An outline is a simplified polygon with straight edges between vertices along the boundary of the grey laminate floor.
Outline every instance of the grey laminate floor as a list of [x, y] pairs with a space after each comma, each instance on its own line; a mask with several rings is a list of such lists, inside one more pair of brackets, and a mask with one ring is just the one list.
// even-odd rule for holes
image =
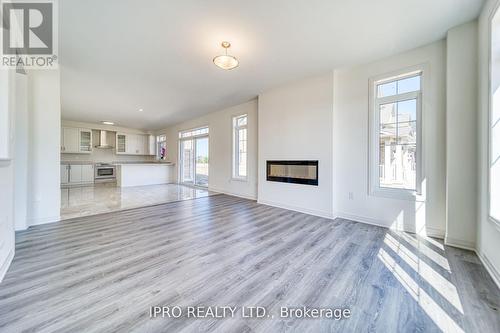
[[[36, 331], [41, 332], [196, 332], [215, 331], [242, 332], [310, 331], [337, 332], [431, 332], [435, 331], [500, 332], [500, 292], [473, 253], [442, 246], [440, 241], [339, 219], [334, 221], [258, 204], [251, 201], [223, 195], [209, 197], [76, 219], [33, 228], [18, 234], [15, 259], [0, 287], [0, 332]], [[150, 305], [176, 306], [264, 306], [273, 318], [242, 318], [238, 309], [234, 318], [219, 319], [167, 318], [149, 318]], [[304, 306], [313, 307], [349, 308], [353, 316], [344, 320], [279, 318], [280, 306], [295, 307]]]

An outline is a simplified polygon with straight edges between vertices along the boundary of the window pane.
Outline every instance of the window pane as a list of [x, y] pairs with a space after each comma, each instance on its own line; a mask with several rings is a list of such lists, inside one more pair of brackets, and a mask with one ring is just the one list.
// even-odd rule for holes
[[246, 167], [247, 169], [247, 128], [238, 128], [238, 124], [242, 124], [241, 119], [245, 118], [244, 125], [246, 125], [246, 117], [242, 117], [240, 118], [234, 118], [233, 124], [234, 124], [235, 135], [234, 136], [235, 141], [234, 144], [236, 149], [235, 149], [233, 161], [234, 165], [233, 168], [235, 177], [246, 177], [247, 172]]
[[203, 128], [184, 131], [179, 134], [180, 139], [181, 138], [185, 138], [197, 135], [207, 134], [209, 133], [209, 129], [210, 128], [207, 127]]
[[497, 159], [490, 168], [490, 216], [500, 221], [500, 159]]
[[413, 100], [409, 100], [398, 102], [397, 105], [398, 118], [397, 122], [403, 122], [416, 121], [417, 107], [417, 103], [416, 99], [411, 99]]
[[388, 104], [384, 104], [380, 105], [380, 123], [383, 124], [396, 123], [396, 104], [394, 103], [390, 103]]
[[237, 118], [237, 126], [242, 126], [247, 125], [247, 117], [245, 116], [243, 117], [241, 117]]
[[379, 97], [383, 97], [395, 95], [397, 92], [397, 82], [395, 81], [393, 82], [391, 82], [383, 84], [379, 84], [377, 87], [377, 96]]
[[240, 129], [239, 132], [239, 140], [245, 140], [246, 142], [247, 138], [247, 130], [245, 127], [244, 129]]
[[386, 144], [396, 144], [397, 132], [397, 124], [382, 124], [380, 128], [380, 138], [379, 138], [382, 143], [382, 141]]
[[420, 80], [421, 76], [419, 75], [417, 76], [416, 76], [400, 80], [397, 83], [397, 93], [400, 94], [409, 92], [418, 91], [420, 90]]
[[416, 189], [416, 145], [401, 145], [387, 144], [381, 140], [379, 154], [380, 158], [379, 163], [379, 179], [381, 187], [414, 190]]
[[416, 144], [416, 122], [414, 121], [412, 122], [406, 122], [398, 123], [398, 144]]
[[491, 159], [492, 165], [496, 160], [497, 162], [495, 163], [500, 163], [500, 119], [491, 129]]
[[246, 177], [247, 174], [246, 165], [247, 154], [245, 153], [240, 153], [240, 156], [238, 170], [238, 176], [242, 177]]

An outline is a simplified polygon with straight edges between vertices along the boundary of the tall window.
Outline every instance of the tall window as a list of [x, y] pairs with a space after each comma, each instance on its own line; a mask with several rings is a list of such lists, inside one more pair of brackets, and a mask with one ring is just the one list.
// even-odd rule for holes
[[421, 92], [422, 71], [414, 71], [409, 73], [403, 73], [399, 75], [379, 79], [371, 81], [373, 98], [373, 103], [370, 116], [371, 122], [371, 187], [373, 193], [412, 194], [420, 192], [419, 183], [420, 172], [419, 167], [421, 151], [420, 144]]
[[247, 124], [248, 122], [247, 115], [245, 114], [233, 118], [233, 178], [242, 179], [246, 179], [247, 175]]
[[156, 143], [157, 149], [157, 158], [162, 160], [166, 158], [166, 135], [159, 135], [156, 137], [157, 141], [157, 145]]

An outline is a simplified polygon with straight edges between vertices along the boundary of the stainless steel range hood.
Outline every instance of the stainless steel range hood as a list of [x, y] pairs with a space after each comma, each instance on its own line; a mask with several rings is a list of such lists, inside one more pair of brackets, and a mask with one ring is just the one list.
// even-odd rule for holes
[[110, 149], [114, 147], [108, 143], [108, 131], [104, 130], [100, 130], [99, 137], [99, 141], [98, 145], [95, 146], [95, 148], [106, 149]]

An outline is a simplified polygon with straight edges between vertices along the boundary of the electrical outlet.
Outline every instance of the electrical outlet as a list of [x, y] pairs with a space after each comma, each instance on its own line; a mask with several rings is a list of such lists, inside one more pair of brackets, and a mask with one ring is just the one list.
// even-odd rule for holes
[[354, 193], [353, 192], [349, 192], [348, 195], [349, 200], [354, 200]]

